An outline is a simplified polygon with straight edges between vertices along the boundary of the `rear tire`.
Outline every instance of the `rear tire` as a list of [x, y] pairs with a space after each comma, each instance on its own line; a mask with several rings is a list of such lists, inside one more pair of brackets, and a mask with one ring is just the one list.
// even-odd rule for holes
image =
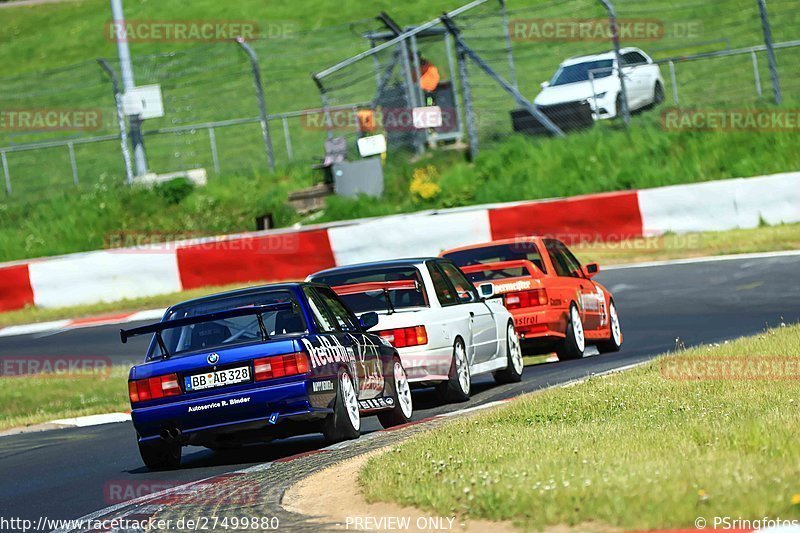
[[464, 342], [459, 337], [454, 344], [450, 373], [448, 381], [438, 384], [436, 388], [438, 396], [447, 402], [461, 402], [468, 401], [470, 397], [471, 383], [471, 377]]
[[509, 322], [507, 326], [507, 347], [506, 354], [508, 366], [504, 369], [496, 372], [492, 375], [498, 384], [516, 383], [521, 381], [524, 366], [522, 352], [520, 345], [518, 336], [512, 322]]
[[399, 358], [395, 356], [393, 366], [393, 394], [392, 398], [394, 403], [393, 409], [380, 412], [377, 416], [382, 427], [386, 429], [408, 423], [413, 415], [413, 406], [411, 392], [405, 371]]
[[582, 320], [577, 306], [574, 303], [570, 305], [570, 313], [566, 333], [566, 337], [563, 342], [556, 350], [559, 360], [571, 360], [583, 358], [586, 346]]
[[609, 324], [611, 335], [609, 340], [597, 343], [597, 348], [600, 353], [610, 353], [617, 352], [620, 350], [622, 342], [622, 334], [618, 316], [614, 302], [611, 300], [609, 307]]
[[360, 413], [357, 395], [352, 379], [346, 369], [340, 368], [338, 375], [338, 389], [334, 404], [334, 412], [328, 415], [323, 424], [323, 433], [327, 441], [331, 443], [355, 439], [360, 436]]
[[146, 467], [151, 470], [161, 470], [178, 468], [181, 462], [182, 448], [178, 442], [173, 444], [160, 441], [150, 443], [146, 443], [138, 442], [140, 455]]

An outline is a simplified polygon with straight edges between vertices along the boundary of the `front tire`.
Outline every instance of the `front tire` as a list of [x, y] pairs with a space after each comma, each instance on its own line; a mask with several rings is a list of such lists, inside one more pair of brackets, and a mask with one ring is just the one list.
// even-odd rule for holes
[[609, 307], [609, 326], [611, 335], [609, 340], [601, 342], [596, 345], [600, 353], [610, 353], [617, 352], [620, 350], [622, 342], [622, 335], [620, 323], [614, 302], [611, 300]]
[[507, 338], [507, 348], [506, 353], [508, 366], [504, 369], [496, 372], [492, 375], [498, 384], [516, 383], [521, 381], [524, 366], [522, 352], [518, 336], [512, 322], [509, 321], [506, 334]]
[[407, 378], [405, 371], [399, 358], [395, 357], [393, 365], [394, 389], [392, 398], [394, 403], [393, 410], [383, 411], [378, 414], [378, 418], [381, 426], [385, 429], [405, 424], [409, 422], [413, 414], [413, 405], [410, 387]]
[[464, 343], [459, 337], [454, 344], [450, 373], [448, 381], [438, 384], [436, 388], [438, 394], [444, 401], [451, 402], [463, 402], [469, 400], [471, 388], [471, 377]]
[[653, 107], [656, 107], [663, 103], [665, 99], [665, 94], [663, 85], [657, 81], [654, 87], [653, 102]]
[[161, 441], [150, 443], [146, 443], [138, 442], [140, 455], [146, 467], [151, 470], [161, 470], [178, 468], [181, 462], [182, 448], [179, 443], [168, 443]]
[[360, 413], [357, 395], [352, 379], [347, 370], [340, 368], [338, 375], [338, 391], [334, 403], [334, 411], [325, 420], [323, 426], [323, 433], [327, 441], [331, 443], [355, 439], [360, 436]]
[[573, 303], [570, 307], [570, 313], [566, 333], [566, 337], [561, 345], [557, 348], [557, 353], [559, 360], [569, 360], [580, 359], [584, 357], [585, 349], [585, 336], [581, 317], [577, 306]]

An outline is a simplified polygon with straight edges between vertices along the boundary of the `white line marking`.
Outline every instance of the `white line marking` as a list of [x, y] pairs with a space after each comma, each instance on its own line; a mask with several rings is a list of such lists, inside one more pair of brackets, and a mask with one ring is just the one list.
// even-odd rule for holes
[[800, 250], [789, 250], [785, 251], [756, 253], [737, 254], [681, 259], [626, 264], [601, 267], [604, 271], [655, 267], [704, 263], [710, 263], [723, 261], [757, 259], [765, 259], [800, 256]]
[[87, 427], [104, 424], [126, 422], [131, 420], [131, 415], [127, 413], [109, 413], [105, 414], [91, 415], [79, 417], [54, 420], [49, 423], [78, 427]]
[[70, 322], [70, 320], [59, 320], [57, 321], [53, 321], [29, 324], [10, 326], [0, 329], [0, 337], [14, 336], [19, 335], [26, 335], [61, 329], [67, 326]]

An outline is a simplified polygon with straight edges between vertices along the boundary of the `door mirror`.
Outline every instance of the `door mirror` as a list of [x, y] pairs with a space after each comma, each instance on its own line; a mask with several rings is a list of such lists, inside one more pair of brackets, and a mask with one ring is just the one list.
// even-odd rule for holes
[[362, 328], [366, 331], [374, 327], [378, 324], [379, 320], [379, 315], [375, 312], [368, 312], [361, 315], [359, 319], [360, 324]]
[[542, 89], [545, 89], [549, 87], [550, 86], [550, 82], [548, 81], [542, 81], [540, 85]]
[[599, 264], [595, 262], [587, 264], [583, 268], [585, 277], [590, 278], [594, 277], [600, 270]]
[[495, 295], [495, 286], [491, 283], [485, 283], [478, 286], [478, 290], [480, 295], [483, 300], [493, 298]]

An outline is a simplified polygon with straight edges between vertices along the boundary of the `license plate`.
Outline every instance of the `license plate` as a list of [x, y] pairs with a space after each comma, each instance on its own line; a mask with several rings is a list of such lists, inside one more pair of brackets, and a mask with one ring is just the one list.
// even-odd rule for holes
[[186, 392], [208, 389], [246, 382], [250, 381], [250, 370], [248, 366], [240, 367], [188, 376], [184, 377], [185, 383], [185, 388]]

